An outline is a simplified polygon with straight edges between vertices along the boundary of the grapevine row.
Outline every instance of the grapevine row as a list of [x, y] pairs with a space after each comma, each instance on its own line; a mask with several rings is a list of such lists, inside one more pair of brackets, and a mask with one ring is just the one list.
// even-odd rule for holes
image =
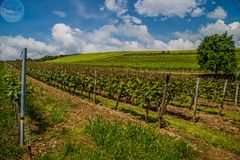
[[[85, 67], [74, 65], [61, 65], [45, 63], [29, 63], [27, 67], [27, 74], [48, 84], [78, 95], [83, 96], [85, 92], [90, 100], [94, 94], [102, 96], [107, 98], [117, 100], [116, 109], [117, 109], [119, 101], [136, 105], [145, 108], [148, 113], [149, 109], [156, 111], [162, 101], [165, 81], [164, 75], [147, 73], [141, 73], [138, 70], [132, 71], [121, 69], [116, 71], [112, 68], [99, 68]], [[191, 106], [195, 89], [196, 77], [184, 76], [170, 76], [170, 79], [166, 96], [167, 104], [175, 102], [182, 104], [187, 104]], [[199, 97], [216, 103], [220, 103], [223, 97], [222, 94], [224, 79], [202, 78], [200, 84]], [[229, 80], [226, 95], [226, 101], [234, 102], [236, 84], [234, 80]], [[97, 86], [94, 86], [95, 69], [97, 73], [96, 82]], [[19, 64], [16, 65], [20, 68]]]

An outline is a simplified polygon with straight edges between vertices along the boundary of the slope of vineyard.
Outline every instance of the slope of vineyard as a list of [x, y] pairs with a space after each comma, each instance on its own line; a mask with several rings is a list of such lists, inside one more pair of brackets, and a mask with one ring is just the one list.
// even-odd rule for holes
[[[196, 51], [192, 50], [187, 51], [139, 51], [117, 52], [94, 53], [88, 54], [83, 54], [68, 56], [56, 59], [48, 62], [54, 63], [69, 64], [75, 64], [95, 66], [105, 66], [112, 67], [110, 66], [123, 67], [130, 67], [145, 68], [149, 68], [169, 70], [199, 70], [199, 66], [197, 65], [196, 58]], [[240, 62], [240, 58], [239, 54], [240, 50], [238, 48], [237, 53], [238, 64]]]
[[[51, 116], [55, 117], [58, 113], [49, 108], [55, 106], [57, 110], [67, 110], [64, 114], [62, 123], [47, 128], [47, 131], [39, 135], [35, 136], [32, 144], [34, 157], [39, 160], [52, 159], [122, 159], [131, 152], [131, 159], [140, 159], [138, 157], [145, 157], [142, 159], [156, 159], [156, 157], [169, 157], [165, 159], [179, 159], [179, 157], [186, 156], [184, 159], [207, 159], [212, 160], [221, 158], [222, 159], [238, 159], [236, 155], [223, 149], [211, 146], [200, 140], [193, 137], [189, 134], [182, 133], [177, 130], [167, 129], [156, 130], [171, 137], [168, 138], [162, 137], [163, 142], [158, 142], [158, 137], [152, 137], [153, 125], [138, 120], [133, 116], [109, 109], [86, 101], [77, 96], [72, 95], [42, 83], [34, 79], [30, 78], [27, 80], [35, 85], [38, 97], [36, 101], [38, 102], [36, 107], [41, 110], [41, 112], [51, 111], [51, 114], [43, 115], [47, 117], [47, 120], [51, 120]], [[209, 140], [214, 141], [216, 138], [227, 139], [228, 134], [224, 134], [219, 137], [219, 133], [208, 130], [205, 131], [205, 128], [185, 121], [179, 121], [175, 118], [170, 118], [175, 121], [174, 127], [179, 127], [179, 129], [184, 130], [184, 127], [195, 130], [197, 134], [205, 132], [204, 133], [208, 135], [213, 134], [214, 138]], [[174, 145], [169, 148], [164, 152], [164, 148], [154, 153], [155, 150], [151, 148], [159, 144], [163, 144], [167, 146], [172, 143], [164, 144], [169, 138], [176, 138]], [[151, 126], [143, 132], [141, 125], [136, 128], [127, 122], [140, 124], [144, 126]], [[185, 144], [178, 140], [181, 139], [188, 140], [191, 147], [186, 150]], [[143, 148], [148, 146], [148, 144], [152, 147], [144, 148], [151, 154], [150, 157], [146, 157], [145, 151], [138, 154]], [[192, 158], [192, 146], [197, 153]], [[28, 155], [26, 154], [22, 159], [27, 159]], [[148, 143], [153, 141], [158, 143], [156, 144]], [[103, 118], [97, 118], [101, 114]], [[170, 155], [170, 151], [174, 151], [174, 153]], [[119, 123], [119, 119], [123, 121]], [[84, 130], [86, 126], [88, 130]], [[127, 124], [122, 126], [122, 123]], [[179, 146], [181, 149], [177, 150]], [[135, 145], [141, 145], [138, 147]]]
[[[34, 130], [41, 130], [40, 134], [35, 134], [32, 138], [32, 148], [34, 159], [44, 160], [47, 159], [127, 159], [126, 157], [130, 157], [129, 159], [192, 159], [197, 156], [193, 149], [185, 140], [174, 137], [167, 134], [159, 134], [149, 125], [145, 124], [131, 116], [103, 107], [87, 102], [76, 96], [71, 95], [58, 89], [51, 87], [32, 78], [28, 78], [28, 81], [35, 85], [34, 98], [31, 103], [32, 103], [30, 112], [32, 116], [37, 115], [35, 120], [39, 122]], [[28, 159], [27, 152], [22, 158], [23, 160]], [[43, 125], [45, 126], [44, 130], [40, 127]], [[227, 154], [231, 157], [235, 155]]]
[[[94, 98], [94, 94], [98, 95], [94, 102], [138, 116], [140, 119], [144, 119], [148, 122], [157, 122], [158, 118], [156, 111], [162, 99], [164, 90], [164, 76], [161, 74], [153, 74], [150, 72], [139, 72], [136, 70], [114, 70], [117, 68], [106, 68], [90, 67], [74, 65], [68, 65], [44, 63], [34, 63], [30, 62], [27, 67], [27, 73], [31, 76], [53, 86], [81, 97], [86, 98], [91, 102]], [[239, 126], [240, 116], [238, 112], [239, 107], [234, 105], [234, 100], [236, 88], [236, 83], [235, 79], [228, 79], [228, 85], [224, 101], [222, 92], [225, 81], [224, 79], [216, 79], [209, 77], [202, 77], [200, 83], [197, 117], [197, 124], [191, 121], [193, 117], [192, 112], [192, 98], [195, 89], [196, 77], [190, 76], [172, 75], [170, 79], [166, 96], [168, 100], [166, 103], [168, 106], [166, 110], [167, 114], [166, 119], [174, 129], [178, 130], [184, 134], [190, 134], [199, 139], [211, 145], [225, 149], [236, 154], [240, 154], [239, 143], [233, 143], [239, 140], [239, 136], [240, 130]], [[94, 88], [94, 73], [95, 69], [97, 72], [96, 82], [97, 86]], [[220, 104], [225, 101], [225, 106], [221, 111]], [[21, 65], [15, 63], [16, 68]]]

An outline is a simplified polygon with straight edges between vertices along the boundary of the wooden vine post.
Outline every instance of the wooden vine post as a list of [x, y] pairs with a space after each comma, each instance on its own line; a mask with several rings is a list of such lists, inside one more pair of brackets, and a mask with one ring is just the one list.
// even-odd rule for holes
[[94, 76], [94, 90], [93, 101], [95, 104], [96, 100], [96, 94], [97, 80], [97, 71], [95, 69]]
[[117, 93], [117, 100], [116, 104], [114, 108], [116, 111], [118, 108], [119, 102], [122, 94], [123, 92], [124, 87], [123, 89], [124, 82], [120, 82], [120, 85], [118, 86]]
[[239, 89], [239, 85], [240, 84], [236, 83], [236, 87], [235, 100], [235, 109], [237, 110], [238, 96]]
[[237, 73], [235, 78], [236, 80], [236, 86], [235, 99], [234, 103], [235, 101], [234, 105], [237, 112], [238, 98], [239, 87], [238, 78], [239, 74]]
[[170, 77], [169, 73], [166, 77], [165, 81], [165, 85], [163, 94], [162, 101], [158, 108], [159, 122], [159, 127], [161, 128], [165, 127], [164, 118], [163, 119], [164, 113], [166, 110], [167, 100], [167, 96], [168, 86], [170, 78]]
[[220, 110], [219, 114], [221, 115], [224, 108], [224, 104], [226, 92], [227, 84], [228, 84], [228, 80], [226, 80], [224, 84], [223, 92], [220, 106]]
[[114, 76], [114, 72], [113, 65], [114, 65], [112, 60], [111, 65], [112, 76], [113, 74]]
[[137, 76], [139, 77], [140, 68], [139, 61], [138, 59], [137, 64]]
[[116, 104], [114, 108], [114, 110], [117, 110], [118, 108], [119, 103], [122, 90], [122, 88], [120, 92], [117, 96], [117, 100]]
[[197, 105], [198, 91], [199, 90], [200, 78], [197, 78], [196, 86], [195, 91], [194, 97], [193, 112], [193, 120], [195, 123], [196, 119]]

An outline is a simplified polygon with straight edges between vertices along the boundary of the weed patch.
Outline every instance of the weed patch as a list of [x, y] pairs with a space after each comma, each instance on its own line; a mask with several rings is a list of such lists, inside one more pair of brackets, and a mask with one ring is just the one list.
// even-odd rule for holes
[[117, 121], [111, 122], [101, 117], [98, 117], [94, 120], [89, 120], [88, 124], [86, 128], [86, 131], [91, 137], [96, 144], [98, 146], [105, 151], [110, 154], [116, 159], [193, 159], [194, 155], [193, 151], [184, 141], [180, 140], [172, 139], [164, 135], [159, 135], [153, 127], [145, 127], [135, 124], [129, 123], [125, 125], [122, 121]]

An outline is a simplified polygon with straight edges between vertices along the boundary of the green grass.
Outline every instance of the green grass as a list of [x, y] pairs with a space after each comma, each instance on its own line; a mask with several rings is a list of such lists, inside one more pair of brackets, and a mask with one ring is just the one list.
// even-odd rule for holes
[[166, 120], [170, 122], [171, 126], [179, 131], [192, 135], [196, 136], [195, 137], [200, 139], [212, 145], [217, 147], [226, 149], [238, 155], [240, 155], [240, 143], [235, 143], [240, 141], [240, 137], [239, 136], [235, 136], [228, 133], [219, 131], [212, 129], [199, 125], [189, 122], [185, 122], [185, 121], [180, 119], [176, 119], [170, 116], [166, 116]]
[[59, 58], [48, 62], [59, 63], [77, 63], [93, 61], [105, 59], [110, 58], [117, 56], [121, 56], [126, 54], [128, 52], [105, 52], [107, 53], [102, 53], [98, 54], [100, 53], [83, 54], [76, 55]]
[[[46, 92], [44, 89], [40, 88], [35, 88], [35, 90], [32, 96], [33, 97], [28, 98], [28, 109], [29, 117], [34, 121], [37, 126], [38, 130], [35, 132], [39, 133], [43, 132], [48, 128], [53, 126], [64, 121], [71, 109], [76, 108], [77, 106], [73, 104], [69, 105], [70, 100], [68, 99], [64, 99], [58, 100], [60, 99], [53, 98], [50, 96], [45, 96]], [[63, 107], [65, 106], [70, 106], [68, 107]]]
[[84, 65], [101, 66], [105, 66], [128, 67], [133, 67], [150, 68], [173, 69], [198, 69], [198, 66], [196, 62], [195, 63], [196, 55], [191, 53], [193, 52], [191, 51], [180, 51], [183, 55], [173, 51], [168, 54], [162, 54], [161, 52], [155, 51], [146, 51], [142, 52], [117, 52], [101, 53], [85, 54], [69, 56], [57, 59], [48, 62], [55, 63], [78, 64]]
[[[53, 129], [49, 128], [47, 134], [43, 138], [44, 141], [49, 141], [53, 139], [57, 139], [57, 146], [48, 150], [43, 155], [39, 155], [34, 159], [41, 160], [61, 160], [84, 159], [95, 160], [136, 159], [193, 159], [196, 157], [195, 153], [189, 145], [182, 140], [171, 138], [165, 135], [161, 135], [155, 131], [154, 127], [144, 127], [139, 124], [127, 124], [120, 121], [107, 121], [106, 118], [100, 118], [95, 119], [96, 117], [83, 124], [83, 123], [77, 121], [64, 125], [68, 119], [65, 115], [64, 118], [63, 125], [61, 125], [60, 129], [53, 127]], [[53, 97], [47, 96], [47, 91], [41, 88], [36, 88], [38, 99], [31, 102], [39, 105], [38, 109], [48, 122], [51, 121], [51, 117], [53, 114], [52, 110], [53, 106], [64, 106], [68, 111], [72, 108], [76, 107], [75, 103], [69, 100], [66, 101], [62, 100], [57, 100]], [[43, 114], [46, 109], [48, 114], [48, 115]], [[107, 143], [100, 143], [105, 142]]]
[[[163, 53], [160, 51], [139, 51], [117, 52], [108, 52], [100, 53], [84, 54], [74, 55], [56, 59], [48, 62], [54, 63], [67, 64], [77, 64], [91, 66], [105, 66], [109, 67], [113, 66], [118, 67], [136, 67], [153, 69], [172, 70], [193, 70], [198, 71], [199, 67], [196, 60], [196, 51], [192, 50], [187, 51], [172, 51]], [[240, 52], [238, 49], [237, 60], [240, 65]]]
[[[193, 136], [207, 143], [215, 146], [221, 148], [226, 149], [236, 154], [240, 155], [240, 143], [235, 143], [240, 141], [240, 137], [221, 131], [209, 128], [206, 127], [199, 123], [195, 123], [184, 120], [170, 116], [166, 115], [165, 117], [166, 119], [169, 123], [172, 128], [180, 132], [184, 135], [188, 135]], [[141, 108], [131, 105], [123, 103], [119, 103], [119, 110], [123, 111], [123, 112], [131, 114], [140, 118], [140, 119], [144, 119], [145, 115], [145, 109]], [[97, 97], [98, 103], [111, 108], [115, 107], [116, 102], [115, 101], [100, 97]], [[158, 117], [157, 113], [150, 111], [149, 118], [151, 122], [156, 122], [158, 121]]]
[[119, 67], [132, 67], [151, 68], [156, 68], [174, 70], [174, 69], [187, 70], [191, 70], [198, 69], [198, 67], [197, 63], [194, 63], [195, 61], [196, 56], [193, 54], [182, 55], [164, 54], [142, 55], [137, 55], [132, 54], [128, 55], [124, 55], [124, 56], [110, 58], [105, 60], [101, 60], [93, 62], [93, 65], [102, 66], [109, 66], [113, 65]]
[[[240, 114], [237, 112], [224, 111], [220, 114], [223, 116], [235, 121], [240, 121]], [[200, 111], [211, 114], [219, 114], [219, 109], [217, 108], [209, 108], [202, 106], [198, 106], [197, 110]]]
[[76, 160], [80, 159], [93, 160], [107, 160], [112, 158], [105, 152], [96, 146], [87, 135], [85, 131], [85, 127], [83, 127], [83, 125], [76, 123], [78, 124], [72, 124], [72, 126], [67, 128], [63, 127], [63, 129], [59, 131], [54, 128], [53, 131], [52, 129], [44, 139], [46, 141], [48, 141], [52, 139], [52, 138], [58, 140], [58, 144], [56, 148], [47, 151], [43, 154], [35, 158], [37, 160]]
[[5, 101], [1, 101], [0, 108], [0, 134], [1, 132], [0, 141], [0, 159], [10, 159], [8, 160], [15, 159], [19, 159], [20, 156], [23, 152], [23, 148], [20, 147], [18, 142], [19, 139], [17, 135], [18, 133], [18, 128], [16, 125], [16, 116], [13, 107], [14, 107], [9, 100], [3, 100]]
[[98, 150], [98, 149], [90, 147], [86, 147], [85, 145], [81, 144], [79, 145], [68, 143], [69, 144], [65, 144], [59, 151], [55, 152], [49, 152], [38, 158], [35, 159], [40, 160], [110, 160], [111, 158], [107, 156], [104, 152]]
[[48, 151], [44, 154], [36, 158], [38, 160], [66, 160], [78, 159], [95, 160], [113, 160], [117, 159], [122, 160], [129, 159], [133, 160], [144, 159], [190, 159], [194, 159], [195, 153], [189, 145], [181, 139], [177, 139], [171, 138], [165, 135], [161, 135], [155, 131], [154, 127], [144, 127], [138, 124], [127, 124], [120, 121], [109, 121], [102, 117], [98, 117], [87, 122], [86, 126], [81, 126], [76, 124], [71, 128], [67, 128], [58, 133], [54, 132], [50, 133], [53, 137], [58, 139], [58, 144], [57, 148]]
[[89, 120], [86, 130], [97, 146], [104, 150], [108, 153], [115, 159], [125, 160], [126, 159], [153, 159], [151, 160], [160, 159], [193, 159], [194, 155], [192, 149], [184, 141], [180, 140], [172, 139], [164, 135], [160, 135], [160, 134], [156, 132], [154, 127], [144, 127], [140, 125], [132, 123], [125, 124], [121, 121], [117, 121], [111, 122], [102, 117], [98, 117], [94, 120]]

